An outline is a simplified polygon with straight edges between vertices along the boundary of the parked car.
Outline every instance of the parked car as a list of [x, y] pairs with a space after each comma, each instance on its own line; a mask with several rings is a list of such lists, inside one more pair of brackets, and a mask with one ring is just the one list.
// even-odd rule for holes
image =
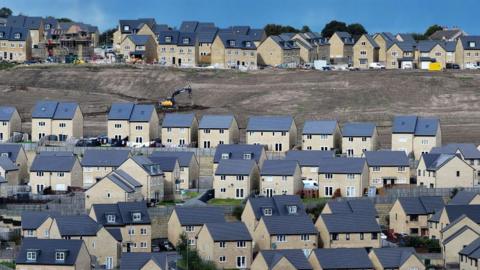
[[447, 63], [446, 65], [446, 69], [460, 69], [460, 66], [457, 64], [451, 63]]
[[469, 63], [471, 64], [466, 64], [465, 67], [465, 69], [474, 70], [480, 70], [480, 65], [475, 65], [477, 64]]
[[370, 69], [384, 69], [386, 68], [385, 65], [382, 64], [377, 62], [372, 62], [374, 63], [370, 63], [369, 68]]
[[81, 139], [76, 142], [75, 146], [80, 147], [96, 147], [101, 146], [101, 145], [100, 141], [95, 138], [93, 138], [88, 139]]

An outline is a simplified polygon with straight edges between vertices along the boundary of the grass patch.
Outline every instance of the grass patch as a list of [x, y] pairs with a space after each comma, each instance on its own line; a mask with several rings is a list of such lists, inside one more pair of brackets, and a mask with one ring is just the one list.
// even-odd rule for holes
[[241, 205], [242, 201], [243, 200], [233, 199], [212, 199], [208, 201], [208, 204], [215, 205], [232, 205], [234, 206]]
[[186, 198], [194, 198], [198, 196], [199, 196], [199, 192], [190, 191], [188, 192], [183, 196]]
[[5, 266], [9, 268], [15, 269], [16, 267], [15, 263], [13, 262], [5, 261], [1, 261], [0, 264], [1, 265]]
[[16, 66], [16, 64], [7, 62], [0, 62], [0, 70], [4, 70], [12, 68]]
[[165, 200], [159, 203], [160, 206], [170, 206], [175, 205], [179, 203], [183, 203], [183, 201], [179, 200]]

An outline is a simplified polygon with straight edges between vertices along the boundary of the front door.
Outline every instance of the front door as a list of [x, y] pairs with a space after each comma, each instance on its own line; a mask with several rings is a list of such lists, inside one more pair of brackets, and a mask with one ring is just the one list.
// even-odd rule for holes
[[131, 243], [127, 243], [127, 251], [128, 253], [131, 252]]
[[0, 133], [0, 141], [3, 141], [3, 133]]
[[282, 144], [280, 143], [276, 143], [275, 146], [275, 151], [280, 152], [282, 151]]
[[175, 65], [176, 63], [176, 61], [175, 57], [172, 57], [172, 64]]
[[210, 148], [210, 141], [204, 141], [204, 148]]
[[182, 63], [182, 59], [180, 57], [178, 60], [178, 64], [180, 67]]
[[179, 145], [181, 146], [185, 145], [185, 140], [184, 139], [180, 139], [179, 141]]
[[113, 269], [113, 258], [111, 257], [106, 257], [105, 266], [106, 269]]
[[265, 191], [266, 198], [267, 197], [272, 197], [273, 195], [273, 189], [271, 188], [267, 188]]
[[244, 189], [236, 189], [236, 198], [240, 198], [238, 199], [244, 198]]

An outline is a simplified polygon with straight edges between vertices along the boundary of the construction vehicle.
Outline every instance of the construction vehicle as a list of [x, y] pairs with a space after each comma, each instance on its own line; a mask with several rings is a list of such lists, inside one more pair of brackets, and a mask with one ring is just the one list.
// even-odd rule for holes
[[188, 86], [178, 89], [175, 90], [171, 96], [166, 98], [166, 99], [160, 101], [160, 107], [163, 109], [174, 109], [178, 108], [175, 98], [178, 95], [183, 93], [187, 93], [190, 100], [192, 101], [192, 89], [189, 84]]

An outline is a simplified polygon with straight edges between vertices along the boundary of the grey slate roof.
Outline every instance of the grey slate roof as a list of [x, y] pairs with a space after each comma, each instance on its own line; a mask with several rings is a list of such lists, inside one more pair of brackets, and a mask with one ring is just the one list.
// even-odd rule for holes
[[373, 167], [377, 166], [380, 167], [409, 167], [409, 160], [405, 152], [406, 151], [366, 151], [364, 153], [368, 166]]
[[457, 193], [448, 204], [451, 205], [467, 205], [480, 193], [473, 191], [459, 190]]
[[22, 149], [22, 145], [21, 144], [5, 143], [0, 143], [0, 156], [7, 156], [13, 161], [11, 162], [16, 162], [17, 159], [19, 154]]
[[123, 238], [122, 239], [121, 229], [119, 228], [106, 228], [106, 229], [118, 242], [122, 242]]
[[153, 113], [157, 113], [156, 112], [154, 105], [144, 104], [122, 103], [113, 103], [109, 112], [108, 116], [108, 120], [124, 120], [134, 122], [149, 122]]
[[240, 33], [233, 33], [230, 31], [219, 30], [219, 31], [217, 35], [220, 39], [222, 42], [225, 48], [232, 49], [255, 50], [256, 48], [255, 43], [256, 39], [255, 37]]
[[375, 248], [372, 250], [377, 257], [381, 264], [384, 269], [399, 269], [413, 254], [415, 257], [415, 249], [412, 247], [397, 247], [395, 248]]
[[305, 121], [302, 134], [307, 135], [305, 134], [320, 135], [330, 135], [334, 134], [335, 131], [338, 124], [336, 120], [308, 120], [306, 121]]
[[407, 215], [427, 215], [432, 214], [442, 209], [445, 205], [443, 200], [441, 196], [422, 196], [420, 197], [402, 197], [398, 198], [399, 202]]
[[363, 158], [356, 158], [338, 157], [335, 158], [326, 158], [322, 160], [319, 164], [319, 173], [327, 173], [348, 174], [361, 174], [367, 161]]
[[166, 157], [154, 156], [150, 156], [149, 158], [153, 163], [158, 164], [159, 164], [162, 171], [167, 172], [173, 172], [175, 169], [177, 162], [178, 162], [176, 157]]
[[131, 122], [146, 122], [150, 121], [152, 114], [156, 113], [156, 111], [154, 105], [140, 104], [138, 104], [134, 106], [130, 119]]
[[438, 30], [428, 37], [433, 40], [449, 40], [454, 38], [460, 35], [463, 36], [464, 32], [460, 29], [446, 29], [442, 30]]
[[[146, 23], [149, 27], [153, 29], [153, 28], [156, 24], [156, 23], [155, 19], [151, 18], [138, 18], [140, 19], [130, 20], [120, 20], [119, 23], [122, 34], [128, 33], [132, 33], [137, 31]], [[125, 32], [124, 27], [125, 26], [129, 26], [130, 30]]]
[[448, 154], [434, 154], [429, 153], [425, 154], [422, 154], [421, 159], [423, 159], [426, 167], [428, 171], [435, 171], [439, 169], [449, 161], [454, 158], [458, 156], [454, 155]]
[[314, 257], [315, 255], [323, 270], [334, 269], [373, 269], [374, 267], [368, 256], [367, 251], [363, 248], [334, 248], [330, 249], [316, 249], [312, 250]]
[[66, 155], [59, 153], [56, 155], [50, 153], [46, 154], [41, 153], [36, 155], [34, 159], [30, 168], [30, 172], [71, 172], [75, 163], [78, 159], [73, 155]]
[[59, 229], [60, 235], [63, 237], [86, 236], [95, 236], [102, 226], [96, 222], [91, 218], [87, 215], [77, 215], [75, 216], [56, 216], [55, 219], [57, 225]]
[[125, 192], [130, 193], [134, 192], [136, 189], [142, 187], [142, 184], [135, 179], [130, 175], [124, 171], [123, 170], [119, 170], [117, 169], [106, 176], [106, 178], [107, 178], [125, 191]]
[[10, 121], [16, 109], [14, 108], [16, 107], [8, 106], [0, 106], [0, 121]]
[[344, 43], [348, 45], [353, 45], [355, 42], [354, 38], [347, 32], [338, 31], [334, 33], [337, 34], [343, 42]]
[[234, 116], [232, 115], [204, 115], [200, 121], [199, 124], [199, 128], [202, 129], [226, 129], [230, 128], [231, 125], [234, 120]]
[[39, 17], [33, 17], [21, 15], [13, 16], [14, 15], [7, 17], [7, 26], [19, 28], [25, 28], [31, 30], [39, 30], [43, 18]]
[[204, 228], [206, 227], [211, 235], [214, 242], [223, 241], [252, 241], [252, 238], [247, 228], [243, 222], [221, 222], [219, 223], [206, 223]]
[[297, 215], [299, 216], [291, 215], [275, 216], [261, 216], [266, 226], [267, 230], [270, 235], [289, 235], [312, 234], [317, 234], [318, 232], [312, 221], [309, 216], [305, 215]]
[[422, 40], [417, 43], [417, 47], [420, 52], [430, 52], [435, 46], [441, 44], [437, 41], [433, 40]]
[[374, 204], [371, 200], [367, 199], [355, 199], [353, 200], [346, 200], [342, 201], [336, 200], [329, 200], [327, 203], [333, 215], [334, 214], [349, 214], [351, 213], [362, 214], [370, 216], [378, 216], [378, 214]]
[[181, 225], [184, 226], [198, 226], [203, 225], [206, 223], [218, 223], [225, 222], [224, 212], [223, 208], [219, 207], [213, 207], [207, 206], [205, 207], [175, 207], [175, 212], [178, 218]]
[[252, 171], [254, 167], [256, 165], [255, 161], [251, 160], [220, 160], [220, 161], [217, 168], [215, 172], [215, 175], [249, 175]]
[[19, 169], [17, 165], [12, 162], [10, 158], [6, 157], [4, 157], [0, 156], [0, 168], [2, 168], [6, 171], [15, 171]]
[[47, 118], [61, 120], [69, 120], [73, 119], [76, 110], [78, 106], [78, 104], [74, 102], [68, 102], [46, 101], [38, 101], [34, 107], [32, 114], [32, 118]]
[[[480, 235], [480, 233], [476, 232], [477, 231], [473, 229], [467, 225], [465, 225], [446, 238], [445, 237], [442, 241], [442, 244], [445, 245], [450, 242], [456, 238], [460, 235], [469, 230], [476, 234], [478, 238]], [[446, 226], [445, 228], [441, 230], [442, 233], [446, 231], [451, 226]], [[450, 223], [449, 225], [451, 225]]]
[[128, 159], [130, 152], [129, 150], [122, 150], [124, 149], [118, 150], [119, 149], [113, 150], [103, 150], [87, 149], [84, 153], [83, 159], [81, 161], [82, 167], [118, 167]]
[[413, 134], [417, 136], [435, 136], [440, 123], [438, 118], [430, 118], [414, 116], [395, 116], [392, 126], [392, 133], [402, 133]]
[[[306, 215], [304, 204], [298, 195], [275, 195], [271, 197], [258, 197], [254, 198], [252, 197], [248, 199], [252, 207], [255, 216], [258, 221], [264, 214], [263, 210], [267, 208], [271, 208], [272, 216], [281, 216], [294, 215], [292, 216]], [[297, 214], [290, 214], [288, 211], [288, 206], [296, 206], [297, 210]]]
[[400, 37], [401, 38], [403, 42], [411, 42], [411, 43], [415, 42], [415, 40], [412, 34], [404, 33], [398, 33], [398, 37], [399, 35]]
[[[480, 50], [480, 36], [464, 36], [459, 39], [465, 51], [466, 50]], [[471, 46], [472, 45], [474, 46]]]
[[461, 250], [459, 253], [459, 254], [464, 255], [470, 257], [468, 258], [480, 259], [480, 238], [478, 238], [472, 242]]
[[157, 163], [152, 161], [152, 160], [145, 156], [133, 156], [132, 159], [134, 161], [146, 172], [150, 175], [153, 176], [160, 175], [164, 174], [161, 168], [161, 165]]
[[258, 163], [262, 154], [264, 147], [260, 145], [236, 144], [225, 144], [221, 145], [218, 145], [215, 152], [214, 159], [214, 163], [218, 163], [222, 158], [222, 154], [229, 154], [229, 159], [233, 160], [237, 160], [244, 159], [244, 154], [250, 154], [252, 160], [254, 160]]
[[347, 123], [343, 126], [342, 131], [342, 136], [345, 137], [371, 137], [373, 136], [375, 131], [375, 127], [376, 127], [374, 123], [366, 122], [359, 122], [357, 123]]
[[328, 158], [333, 158], [335, 155], [334, 151], [327, 151], [313, 150], [303, 151], [289, 150], [286, 154], [285, 159], [288, 160], [294, 160], [298, 162], [301, 167], [318, 167], [318, 165], [323, 159]]
[[189, 166], [191, 161], [195, 156], [194, 152], [186, 151], [154, 151], [150, 157], [173, 157], [177, 158], [180, 167], [187, 167]]
[[313, 269], [309, 262], [307, 258], [301, 249], [279, 249], [277, 250], [264, 250], [260, 251], [259, 255], [261, 254], [266, 262], [269, 268], [267, 269], [273, 269], [276, 265], [282, 258], [286, 258], [297, 270], [308, 270]]
[[359, 232], [370, 233], [381, 232], [380, 227], [376, 220], [376, 216], [371, 215], [367, 215], [360, 213], [354, 213], [348, 214], [345, 213], [341, 214], [322, 214], [320, 215], [325, 224], [327, 229], [329, 233], [361, 233]]
[[367, 34], [365, 34], [365, 36], [367, 39], [371, 44], [374, 48], [379, 48], [379, 46], [375, 41], [371, 35]]
[[25, 41], [27, 36], [29, 35], [29, 30], [26, 28], [20, 27], [22, 28], [16, 27], [0, 26], [0, 40], [19, 41]]
[[293, 117], [289, 116], [251, 116], [248, 120], [246, 131], [282, 131], [286, 132], [290, 130], [290, 128], [294, 122]]
[[[92, 205], [91, 211], [94, 211], [97, 221], [97, 223], [101, 224], [104, 226], [122, 226], [130, 224], [151, 224], [150, 216], [147, 209], [146, 202], [141, 201], [139, 202], [119, 202], [116, 204], [96, 204]], [[133, 221], [132, 214], [140, 211], [141, 215], [141, 221]], [[106, 217], [107, 219], [107, 214], [116, 216], [115, 223], [108, 223]]]
[[262, 167], [259, 173], [263, 176], [293, 176], [295, 173], [296, 168], [299, 166], [297, 161], [295, 160], [265, 160]]
[[49, 217], [55, 217], [60, 215], [60, 213], [59, 212], [47, 211], [23, 211], [21, 214], [21, 226], [23, 230], [35, 230]]
[[[175, 252], [131, 252], [127, 253], [122, 253], [120, 261], [120, 270], [140, 270], [151, 260], [162, 270], [176, 269], [176, 261], [180, 259], [180, 255]], [[168, 263], [169, 266], [174, 266], [174, 268], [165, 268]]]
[[460, 216], [464, 215], [472, 220], [478, 224], [480, 224], [480, 205], [446, 205], [443, 211], [446, 211], [446, 213], [450, 222], [457, 220]]
[[149, 40], [151, 36], [149, 35], [140, 35], [132, 34], [134, 35], [129, 35], [127, 36], [134, 44], [138, 46], [142, 46], [146, 45]]
[[78, 106], [78, 104], [74, 102], [59, 102], [54, 115], [52, 119], [61, 120], [68, 120], [73, 119], [76, 110]]
[[[22, 239], [22, 244], [19, 252], [15, 260], [17, 265], [74, 265], [77, 259], [80, 250], [84, 242], [82, 240], [48, 239], [27, 238]], [[63, 250], [68, 251], [68, 255], [66, 256], [64, 261], [55, 261], [55, 252], [59, 250]], [[27, 251], [31, 250], [36, 250], [40, 251], [37, 255], [37, 259], [33, 262], [27, 260]]]
[[162, 128], [169, 128], [167, 127], [176, 128], [190, 128], [192, 125], [195, 119], [195, 114], [193, 113], [183, 114], [185, 113], [167, 113], [169, 114], [165, 114], [162, 125]]
[[298, 50], [299, 48], [296, 41], [292, 40], [293, 35], [282, 34], [280, 35], [274, 35], [269, 37], [279, 46], [284, 50], [291, 50], [296, 49]]
[[135, 104], [131, 103], [113, 103], [110, 109], [108, 116], [108, 120], [129, 120]]
[[430, 153], [435, 154], [456, 154], [458, 150], [459, 151], [465, 159], [480, 159], [480, 152], [474, 144], [470, 143], [452, 143], [439, 147], [435, 147], [431, 149]]

